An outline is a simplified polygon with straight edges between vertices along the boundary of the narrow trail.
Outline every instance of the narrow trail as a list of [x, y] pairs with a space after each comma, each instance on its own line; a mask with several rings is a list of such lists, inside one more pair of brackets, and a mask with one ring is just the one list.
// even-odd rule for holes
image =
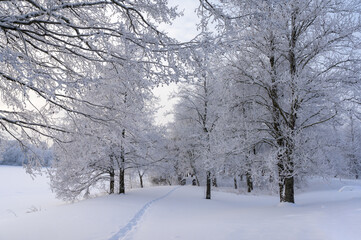
[[110, 236], [109, 240], [120, 240], [125, 238], [127, 234], [134, 230], [145, 213], [151, 206], [153, 204], [156, 202], [161, 200], [167, 197], [182, 186], [177, 186], [170, 191], [164, 195], [155, 199], [152, 200], [146, 203], [134, 216], [127, 224], [111, 237]]

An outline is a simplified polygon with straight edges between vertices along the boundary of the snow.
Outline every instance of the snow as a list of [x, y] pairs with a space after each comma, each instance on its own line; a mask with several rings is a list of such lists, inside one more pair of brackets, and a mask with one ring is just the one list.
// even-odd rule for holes
[[45, 175], [32, 180], [22, 168], [0, 166], [0, 239], [20, 240], [63, 239], [71, 240], [130, 239], [243, 239], [255, 240], [259, 239], [316, 240], [353, 240], [360, 239], [361, 233], [361, 181], [332, 179], [328, 181], [315, 178], [309, 184], [301, 193], [296, 194], [296, 204], [279, 204], [277, 196], [237, 194], [218, 191], [212, 191], [212, 200], [204, 200], [204, 188], [191, 186], [175, 186], [153, 187], [142, 189], [132, 189], [124, 195], [103, 196], [74, 203], [65, 203], [55, 199], [47, 184], [48, 180]]
[[25, 173], [25, 169], [21, 167], [11, 166], [0, 166], [0, 224], [10, 219], [14, 218], [21, 217], [28, 212], [41, 211], [45, 211], [50, 206], [55, 206], [63, 204], [60, 200], [56, 200], [54, 195], [51, 192], [46, 175], [40, 176], [33, 180], [31, 176]]
[[156, 202], [168, 196], [174, 191], [178, 189], [180, 187], [176, 187], [174, 188], [164, 195], [160, 197], [150, 201], [145, 204], [135, 215], [128, 223], [125, 227], [121, 228], [118, 232], [111, 237], [110, 240], [115, 240], [124, 238], [124, 237], [136, 227], [143, 216], [151, 205]]
[[361, 187], [359, 186], [346, 186], [342, 187], [339, 191], [339, 192], [350, 191], [361, 191]]

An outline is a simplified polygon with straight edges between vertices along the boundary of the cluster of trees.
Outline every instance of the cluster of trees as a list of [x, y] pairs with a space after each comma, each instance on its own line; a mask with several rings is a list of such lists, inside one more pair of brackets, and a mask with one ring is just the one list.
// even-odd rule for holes
[[[150, 91], [152, 87], [179, 79], [182, 69], [178, 63], [180, 48], [175, 41], [156, 28], [161, 23], [168, 23], [178, 15], [175, 8], [167, 7], [167, 1], [154, 1], [82, 0], [78, 1], [64, 0], [59, 1], [27, 0], [25, 1], [1, 1], [0, 6], [0, 85], [1, 106], [0, 113], [0, 124], [5, 136], [14, 138], [20, 142], [28, 140], [34, 141], [49, 137], [54, 143], [54, 151], [55, 157], [51, 174], [53, 185], [59, 196], [65, 199], [73, 199], [103, 178], [111, 181], [110, 192], [114, 192], [114, 175], [118, 172], [120, 193], [124, 192], [123, 179], [125, 170], [131, 162], [133, 168], [149, 165], [143, 161], [156, 161], [163, 158], [162, 151], [154, 150], [158, 144], [162, 146], [161, 140], [157, 140], [159, 134], [151, 124]], [[141, 177], [144, 173], [145, 167], [138, 170]], [[153, 153], [154, 160], [147, 156]]]
[[[253, 183], [272, 186], [277, 186], [281, 202], [294, 202], [294, 192], [295, 180], [315, 174], [333, 176], [341, 174], [358, 178], [361, 168], [359, 155], [360, 133], [354, 128], [360, 124], [359, 108], [360, 56], [360, 15], [361, 6], [359, 1], [325, 1], [321, 0], [293, 1], [226, 1], [219, 3], [204, 0], [199, 9], [202, 20], [203, 33], [199, 41], [208, 46], [201, 50], [202, 61], [194, 57], [195, 66], [200, 74], [180, 92], [172, 138], [179, 142], [179, 159], [187, 159], [187, 165], [193, 175], [201, 175], [207, 179], [207, 191], [206, 198], [210, 198], [210, 181], [218, 175], [247, 176], [248, 192], [253, 189]], [[214, 24], [217, 31], [210, 32], [205, 26], [210, 22]]]
[[[234, 178], [235, 188], [238, 176], [245, 176], [249, 192], [256, 184], [278, 189], [281, 202], [294, 202], [294, 182], [310, 175], [346, 175], [358, 178], [361, 170], [360, 153], [359, 108], [361, 4], [358, 0], [265, 0], [259, 1], [241, 0], [219, 1], [199, 0], [200, 35], [189, 43], [179, 43], [157, 29], [160, 23], [169, 23], [179, 14], [175, 8], [169, 8], [166, 1], [128, 0], [97, 0], [57, 0], [0, 1], [0, 93], [2, 105], [0, 111], [0, 125], [3, 132], [17, 140], [51, 138], [54, 143], [54, 160], [51, 172], [52, 186], [60, 198], [71, 200], [88, 193], [97, 184], [107, 183], [109, 193], [125, 193], [125, 173], [138, 174], [141, 185], [146, 172], [162, 181], [178, 181], [187, 173], [193, 174], [196, 184], [206, 184], [206, 198], [211, 199], [211, 185], [217, 186], [217, 176], [228, 176]], [[165, 129], [155, 126], [152, 87], [178, 80], [184, 80], [178, 93], [179, 103], [175, 106], [174, 121]]]
[[[128, 69], [122, 73], [122, 69], [118, 69], [101, 83], [89, 87], [85, 97], [94, 100], [104, 108], [96, 114], [107, 120], [95, 121], [81, 115], [69, 119], [65, 124], [67, 129], [74, 129], [74, 134], [65, 134], [64, 139], [68, 137], [68, 141], [55, 148], [55, 159], [51, 173], [52, 185], [60, 198], [70, 200], [89, 192], [92, 187], [100, 182], [109, 182], [109, 193], [125, 193], [125, 169], [132, 174], [137, 173], [141, 187], [143, 187], [143, 177], [146, 171], [157, 163], [165, 159], [164, 138], [162, 130], [153, 125], [152, 121], [153, 111], [150, 106], [152, 96], [147, 82], [136, 72], [132, 73]], [[86, 112], [94, 110], [85, 109], [80, 105], [81, 111]], [[113, 69], [106, 69], [106, 74], [110, 73]]]

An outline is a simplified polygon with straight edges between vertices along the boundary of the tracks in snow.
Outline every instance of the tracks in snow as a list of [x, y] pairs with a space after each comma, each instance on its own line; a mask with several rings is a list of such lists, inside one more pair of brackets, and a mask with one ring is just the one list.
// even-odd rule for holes
[[142, 217], [150, 206], [154, 203], [167, 197], [176, 190], [182, 186], [180, 186], [173, 188], [173, 189], [164, 195], [148, 202], [140, 209], [128, 223], [127, 225], [122, 228], [110, 238], [108, 239], [111, 240], [118, 240], [122, 239], [137, 226]]

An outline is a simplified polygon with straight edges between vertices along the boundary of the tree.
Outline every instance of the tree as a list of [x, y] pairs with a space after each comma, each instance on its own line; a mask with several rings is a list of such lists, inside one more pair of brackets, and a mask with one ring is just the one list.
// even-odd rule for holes
[[[68, 142], [57, 148], [57, 160], [53, 167], [52, 176], [52, 184], [59, 197], [74, 198], [79, 196], [99, 181], [109, 181], [109, 193], [114, 193], [116, 185], [116, 174], [118, 178], [118, 193], [125, 193], [125, 169], [139, 165], [138, 159], [140, 142], [146, 144], [145, 138], [146, 128], [149, 124], [151, 115], [146, 106], [151, 97], [149, 88], [150, 84], [139, 73], [136, 68], [131, 71], [127, 68], [108, 65], [101, 68], [103, 72], [102, 81], [92, 85], [83, 94], [84, 101], [92, 100], [104, 107], [99, 112], [95, 112], [94, 108], [88, 108], [82, 104], [78, 105], [76, 109], [87, 114], [100, 116], [107, 120], [95, 121], [82, 115], [67, 115], [64, 119], [67, 124], [66, 129], [73, 129], [74, 134], [67, 134]], [[69, 166], [73, 159], [75, 166]]]
[[358, 179], [361, 173], [361, 163], [360, 158], [361, 160], [360, 142], [361, 130], [359, 126], [359, 120], [357, 119], [358, 115], [358, 111], [356, 111], [357, 107], [353, 104], [350, 105], [351, 109], [348, 109], [346, 117], [348, 118], [345, 125], [340, 133], [342, 143], [340, 147], [341, 147], [341, 152], [343, 153], [345, 161], [347, 162], [346, 166], [346, 173], [351, 176], [355, 177], [355, 179]]
[[[346, 168], [347, 170], [345, 171], [347, 175], [355, 177], [357, 180], [359, 177], [361, 172], [360, 151], [360, 135], [361, 131], [360, 126], [361, 117], [360, 104], [361, 103], [360, 98], [360, 79], [357, 75], [352, 79], [348, 79], [346, 83], [341, 90], [339, 94], [339, 98], [341, 99], [341, 105], [340, 103], [341, 113], [339, 119], [338, 118], [339, 125], [343, 125], [338, 132], [337, 136], [339, 136], [338, 141], [340, 142], [339, 147], [343, 156], [347, 163]], [[359, 72], [359, 65], [354, 65], [353, 67], [355, 72]]]
[[267, 130], [269, 137], [264, 139], [273, 147], [275, 157], [272, 161], [277, 170], [280, 198], [281, 202], [294, 202], [294, 177], [299, 176], [311, 166], [312, 162], [303, 161], [303, 157], [307, 151], [308, 140], [306, 132], [333, 118], [336, 114], [334, 104], [337, 99], [333, 98], [332, 93], [346, 79], [353, 79], [355, 75], [353, 65], [359, 64], [358, 51], [353, 51], [359, 47], [360, 18], [356, 17], [360, 14], [360, 1], [317, 0], [297, 1], [229, 1], [217, 4], [201, 0], [202, 8], [208, 10], [209, 16], [219, 21], [220, 34], [218, 42], [223, 43], [231, 67], [238, 71], [238, 76], [234, 80], [241, 83], [246, 87], [255, 89], [251, 92], [258, 94], [248, 96], [257, 106], [257, 111], [261, 111], [264, 115], [259, 120]]
[[194, 63], [194, 80], [189, 84], [183, 87], [178, 94], [180, 100], [175, 109], [175, 123], [180, 130], [174, 134], [182, 132], [181, 135], [174, 136], [184, 142], [182, 145], [184, 153], [189, 161], [189, 165], [193, 171], [197, 179], [197, 174], [205, 171], [206, 181], [206, 199], [211, 199], [211, 183], [213, 177], [213, 182], [216, 186], [216, 180], [215, 175], [218, 170], [217, 165], [216, 154], [217, 150], [212, 149], [213, 142], [212, 135], [219, 117], [217, 110], [219, 106], [218, 103], [219, 98], [218, 93], [219, 88], [218, 83], [212, 74], [211, 62], [210, 60], [212, 52], [208, 52], [206, 40], [201, 49], [193, 55]]
[[178, 116], [175, 122], [169, 124], [168, 128], [170, 129], [167, 135], [169, 144], [168, 150], [173, 159], [173, 168], [180, 181], [185, 175], [191, 174], [194, 178], [196, 186], [200, 186], [199, 176], [200, 178], [202, 168], [198, 163], [199, 154], [197, 152], [196, 145], [196, 141], [193, 141], [191, 129], [192, 129], [191, 122]]
[[34, 134], [50, 137], [57, 141], [63, 141], [56, 138], [58, 132], [64, 133], [70, 131], [59, 126], [57, 119], [59, 111], [77, 114], [96, 120], [102, 120], [101, 116], [96, 116], [80, 111], [73, 105], [83, 104], [87, 108], [103, 108], [98, 103], [81, 99], [82, 92], [88, 85], [96, 83], [102, 76], [97, 70], [101, 65], [112, 64], [137, 68], [147, 80], [156, 84], [169, 80], [176, 76], [180, 69], [175, 66], [175, 56], [168, 45], [176, 43], [157, 29], [157, 24], [163, 22], [169, 23], [177, 14], [175, 9], [167, 7], [167, 1], [146, 1], [90, 0], [72, 1], [66, 0], [54, 1], [28, 0], [24, 1], [0, 1], [0, 43], [1, 69], [0, 73], [1, 99], [4, 106], [1, 110], [0, 124], [2, 129], [15, 138], [20, 139], [26, 137], [34, 139]]
[[256, 94], [252, 88], [248, 88], [239, 82], [235, 81], [233, 77], [239, 75], [232, 67], [228, 66], [228, 61], [223, 59], [223, 61], [219, 61], [217, 78], [221, 81], [221, 103], [222, 109], [219, 114], [220, 116], [215, 131], [218, 140], [216, 148], [220, 149], [222, 157], [224, 160], [223, 166], [224, 170], [229, 176], [233, 176], [236, 185], [236, 176], [246, 176], [248, 192], [253, 191], [253, 182], [259, 180], [261, 173], [264, 174], [261, 163], [262, 155], [259, 151], [264, 147], [265, 143], [263, 139], [265, 135], [258, 120], [262, 115], [257, 110], [256, 105], [249, 96]]

